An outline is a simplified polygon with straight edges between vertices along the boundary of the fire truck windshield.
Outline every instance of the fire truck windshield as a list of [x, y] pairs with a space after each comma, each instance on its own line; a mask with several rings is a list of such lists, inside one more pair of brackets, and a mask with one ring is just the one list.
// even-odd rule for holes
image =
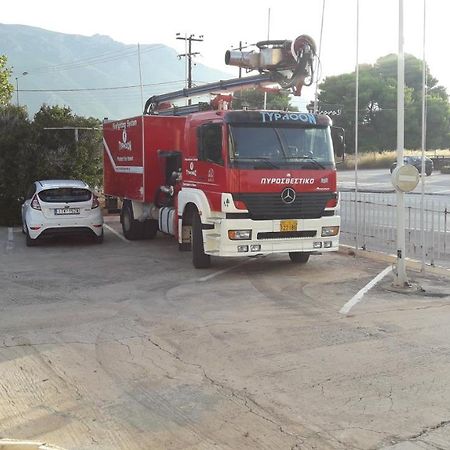
[[233, 167], [260, 169], [280, 169], [291, 168], [317, 170], [334, 168], [335, 164], [329, 127], [296, 127], [277, 123], [263, 126], [246, 124], [230, 124], [230, 137], [229, 144], [230, 162]]

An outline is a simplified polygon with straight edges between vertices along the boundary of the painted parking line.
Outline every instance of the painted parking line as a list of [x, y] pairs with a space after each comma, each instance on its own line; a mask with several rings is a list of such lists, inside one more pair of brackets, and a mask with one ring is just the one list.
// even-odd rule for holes
[[246, 260], [227, 268], [223, 269], [200, 278], [195, 281], [199, 282], [203, 282], [211, 280], [211, 279], [216, 277], [233, 270], [245, 264], [247, 264], [252, 261], [254, 261], [260, 258], [250, 258]]
[[105, 228], [116, 236], [123, 241], [129, 244], [132, 242], [127, 239], [121, 234], [108, 225], [106, 224], [104, 224], [104, 228]]
[[14, 247], [14, 231], [13, 227], [8, 227], [8, 231], [6, 245], [6, 251], [9, 251], [13, 249]]
[[354, 296], [342, 307], [339, 313], [344, 314], [348, 314], [351, 309], [363, 299], [364, 295], [380, 281], [389, 273], [393, 270], [392, 266], [389, 266], [381, 272], [365, 286]]

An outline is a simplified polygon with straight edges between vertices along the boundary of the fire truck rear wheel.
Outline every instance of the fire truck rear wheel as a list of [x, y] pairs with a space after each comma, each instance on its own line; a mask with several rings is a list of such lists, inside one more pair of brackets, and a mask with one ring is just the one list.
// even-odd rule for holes
[[134, 217], [131, 202], [127, 201], [123, 204], [122, 210], [121, 217], [122, 228], [124, 236], [129, 240], [138, 240], [144, 238], [144, 224], [134, 219]]
[[293, 263], [297, 263], [304, 264], [308, 262], [310, 255], [310, 253], [308, 252], [289, 252], [289, 255], [290, 259]]
[[200, 217], [198, 213], [194, 213], [192, 224], [192, 250], [193, 264], [195, 268], [208, 268], [211, 264], [211, 260], [210, 255], [204, 254], [204, 247], [203, 240], [202, 225]]

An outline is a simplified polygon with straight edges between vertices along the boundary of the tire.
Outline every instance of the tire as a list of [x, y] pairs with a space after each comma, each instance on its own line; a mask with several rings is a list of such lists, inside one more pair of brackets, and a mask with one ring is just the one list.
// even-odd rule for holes
[[308, 262], [310, 256], [310, 252], [289, 252], [289, 256], [290, 260], [294, 263], [300, 264], [304, 264]]
[[199, 215], [196, 211], [193, 216], [192, 227], [192, 259], [194, 267], [199, 269], [204, 268], [209, 268], [211, 265], [211, 260], [210, 255], [204, 254], [204, 248], [202, 226], [201, 220]]
[[122, 207], [121, 216], [122, 230], [125, 237], [129, 240], [138, 240], [144, 238], [144, 223], [138, 221], [134, 219], [134, 217], [131, 202], [129, 201], [125, 201]]
[[425, 172], [426, 176], [430, 176], [432, 174], [432, 170], [430, 169], [425, 169]]
[[143, 235], [144, 239], [152, 239], [156, 236], [158, 229], [158, 221], [153, 219], [150, 219], [145, 221], [142, 225], [143, 225]]
[[97, 244], [102, 244], [104, 240], [104, 232], [102, 228], [102, 232], [101, 235], [97, 236], [96, 234], [93, 241]]
[[36, 239], [32, 239], [29, 234], [28, 229], [26, 231], [26, 246], [28, 247], [32, 247], [36, 246], [38, 242], [37, 241], [37, 237]]

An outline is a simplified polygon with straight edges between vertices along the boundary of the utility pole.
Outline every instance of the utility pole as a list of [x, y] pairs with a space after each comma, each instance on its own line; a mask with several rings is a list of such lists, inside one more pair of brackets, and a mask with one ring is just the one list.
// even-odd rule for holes
[[[187, 82], [187, 88], [192, 88], [192, 57], [201, 54], [198, 52], [192, 52], [192, 42], [203, 42], [203, 34], [197, 37], [193, 34], [182, 36], [180, 36], [180, 33], [177, 33], [176, 38], [178, 40], [184, 40], [187, 45], [187, 49], [186, 53], [178, 55], [179, 59], [183, 57], [187, 58], [188, 65]], [[191, 104], [191, 99], [189, 99], [187, 104]]]
[[28, 75], [28, 72], [25, 71], [20, 75], [16, 77], [15, 76], [16, 86], [16, 102], [18, 107], [20, 106], [19, 97], [19, 81], [18, 81], [20, 78], [25, 76]]

